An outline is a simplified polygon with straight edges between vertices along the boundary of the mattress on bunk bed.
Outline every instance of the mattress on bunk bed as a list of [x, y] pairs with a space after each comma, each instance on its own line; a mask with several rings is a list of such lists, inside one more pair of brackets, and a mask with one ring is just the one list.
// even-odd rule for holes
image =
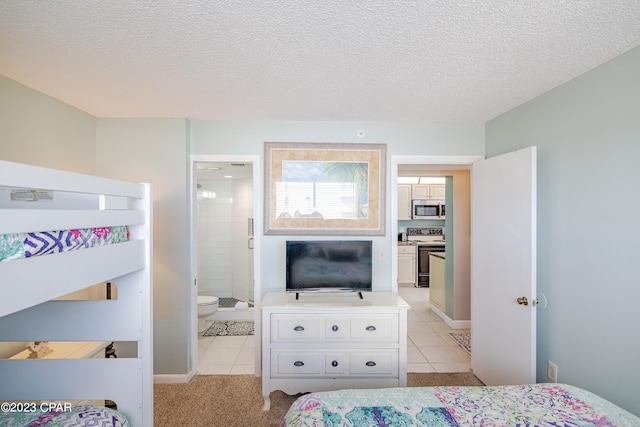
[[56, 427], [61, 426], [87, 427], [91, 426], [112, 427], [129, 427], [129, 423], [124, 415], [112, 409], [104, 407], [89, 405], [84, 405], [64, 407], [60, 410], [52, 409], [47, 403], [44, 407], [39, 404], [28, 405], [19, 406], [20, 412], [5, 412], [5, 410], [0, 412], [0, 426], [7, 427]]
[[640, 426], [640, 418], [589, 392], [573, 386], [562, 384], [535, 384], [512, 386], [460, 387], [449, 386], [437, 387], [418, 387], [362, 390], [346, 390], [312, 393], [301, 396], [293, 403], [281, 425], [282, 427], [363, 426], [484, 426], [561, 426], [565, 427], [626, 426]]
[[115, 226], [111, 227], [105, 227], [51, 231], [7, 234], [0, 235], [0, 262], [5, 261], [50, 254], [100, 246], [128, 241], [130, 234], [127, 226]]

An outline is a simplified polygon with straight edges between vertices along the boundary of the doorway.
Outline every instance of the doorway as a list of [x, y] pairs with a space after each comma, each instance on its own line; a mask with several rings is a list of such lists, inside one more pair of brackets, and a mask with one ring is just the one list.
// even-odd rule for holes
[[256, 322], [258, 316], [254, 306], [259, 294], [259, 226], [261, 219], [259, 205], [259, 156], [247, 156], [191, 155], [191, 284], [192, 318], [191, 337], [191, 364], [193, 373], [197, 373], [198, 357], [198, 296], [218, 297], [219, 307], [215, 313], [207, 317], [207, 321], [220, 320], [248, 320]]
[[[535, 305], [527, 306], [520, 299], [505, 297], [506, 293], [536, 298], [535, 262], [536, 210], [536, 147], [527, 148], [486, 159], [480, 156], [450, 156], [421, 158], [401, 156], [391, 156], [391, 181], [396, 183], [399, 164], [448, 165], [467, 165], [474, 163], [472, 180], [472, 223], [476, 224], [469, 236], [473, 238], [473, 246], [470, 250], [474, 280], [473, 295], [474, 326], [472, 336], [476, 351], [472, 351], [472, 369], [485, 384], [516, 384], [524, 382], [522, 374], [526, 374], [526, 381], [535, 381], [535, 346], [536, 342], [535, 323]], [[391, 235], [397, 235], [397, 207], [391, 209]], [[397, 277], [397, 246], [392, 244], [392, 277]], [[497, 243], [494, 233], [496, 229], [506, 230], [504, 242]], [[396, 204], [398, 200], [397, 185], [391, 185], [391, 203]], [[499, 290], [492, 294], [488, 292], [492, 285]], [[500, 253], [485, 248], [501, 247]], [[502, 265], [514, 265], [518, 268], [504, 269]], [[391, 287], [397, 289], [395, 280]], [[505, 375], [505, 366], [510, 367]], [[483, 276], [484, 271], [492, 274]], [[494, 366], [502, 366], [497, 371]], [[487, 256], [479, 257], [480, 252]], [[513, 257], [513, 261], [504, 261]], [[497, 378], [496, 372], [503, 378]]]
[[[401, 227], [433, 227], [442, 228], [446, 238], [448, 269], [447, 275], [450, 280], [455, 279], [459, 282], [458, 288], [467, 287], [467, 300], [460, 302], [460, 295], [449, 295], [447, 302], [451, 304], [455, 302], [468, 307], [470, 261], [469, 260], [469, 224], [467, 212], [466, 226], [458, 227], [462, 212], [469, 204], [468, 182], [471, 164], [482, 157], [460, 156], [441, 157], [421, 156], [391, 156], [391, 236], [397, 236]], [[470, 321], [456, 320], [449, 310], [450, 319], [444, 310], [440, 310], [431, 304], [430, 289], [406, 285], [396, 290], [410, 298], [413, 313], [408, 326], [408, 369], [412, 372], [461, 372], [470, 370], [470, 356], [455, 342], [450, 333], [465, 337], [470, 330]], [[446, 226], [444, 221], [422, 220], [407, 219], [406, 214], [401, 218], [398, 214], [398, 178], [402, 176], [424, 176], [445, 178], [447, 195]], [[398, 277], [398, 268], [397, 245], [392, 244], [392, 277]], [[453, 271], [454, 266], [459, 271]]]
[[[441, 176], [455, 175], [459, 171], [469, 171], [473, 162], [483, 159], [483, 156], [391, 156], [391, 180], [390, 191], [391, 195], [390, 202], [392, 207], [391, 212], [391, 236], [398, 236], [398, 188], [396, 184], [400, 173], [411, 171], [428, 174], [437, 171], [447, 171]], [[469, 240], [468, 220], [465, 228], [449, 221], [447, 223], [447, 243], [451, 242], [456, 252], [448, 255], [461, 260], [458, 267], [466, 270], [454, 272], [453, 276], [469, 281]], [[453, 180], [447, 180], [448, 185], [453, 183], [453, 197], [454, 206], [461, 204], [458, 198], [466, 199], [465, 203], [469, 203], [468, 187], [465, 195], [464, 190], [457, 193], [455, 176]], [[398, 278], [397, 251], [397, 245], [392, 245], [392, 278]], [[397, 281], [394, 281], [392, 290], [397, 291]], [[467, 252], [466, 259], [459, 254]], [[468, 327], [468, 325], [462, 325], [459, 327]], [[459, 217], [453, 221], [459, 221]]]
[[197, 272], [198, 276], [197, 287], [199, 296], [213, 296], [219, 298], [219, 313], [236, 310], [239, 306], [252, 308], [254, 300], [253, 290], [253, 205], [252, 165], [244, 162], [207, 162], [195, 162], [197, 183], [196, 185], [198, 265]]

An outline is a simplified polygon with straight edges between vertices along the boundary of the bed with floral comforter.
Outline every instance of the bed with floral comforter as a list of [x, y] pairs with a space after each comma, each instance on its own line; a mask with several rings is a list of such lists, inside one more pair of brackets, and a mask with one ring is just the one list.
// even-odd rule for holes
[[[3, 409], [0, 413], [0, 426], [7, 427], [89, 427], [97, 426], [106, 427], [129, 427], [130, 425], [124, 415], [117, 411], [109, 408], [91, 405], [65, 406], [61, 408], [48, 404], [21, 404], [14, 407], [4, 401]], [[15, 407], [15, 411], [10, 410]]]
[[640, 419], [619, 407], [585, 390], [565, 384], [534, 384], [530, 385], [479, 387], [419, 387], [361, 390], [357, 389], [305, 394], [297, 399], [286, 414], [281, 427], [396, 426], [463, 426], [528, 426], [594, 427], [599, 426], [640, 426]]
[[0, 235], [0, 262], [70, 251], [106, 245], [128, 241], [130, 237], [128, 226], [114, 226], [112, 227], [103, 227], [24, 233], [4, 234]]

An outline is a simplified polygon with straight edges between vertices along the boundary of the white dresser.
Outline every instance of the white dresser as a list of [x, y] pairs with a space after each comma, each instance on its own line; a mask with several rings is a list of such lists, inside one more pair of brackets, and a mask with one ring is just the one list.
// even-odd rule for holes
[[288, 394], [349, 388], [369, 388], [406, 386], [407, 333], [407, 311], [410, 307], [397, 293], [385, 292], [363, 293], [363, 300], [355, 293], [302, 293], [297, 301], [294, 293], [277, 292], [266, 294], [261, 303], [262, 319], [262, 384], [265, 410], [270, 409], [270, 392], [280, 390]]

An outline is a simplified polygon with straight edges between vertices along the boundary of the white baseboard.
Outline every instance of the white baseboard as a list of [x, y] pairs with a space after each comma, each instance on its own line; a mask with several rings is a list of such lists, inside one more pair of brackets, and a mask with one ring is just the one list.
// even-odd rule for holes
[[454, 320], [450, 318], [443, 312], [438, 308], [431, 305], [431, 310], [443, 320], [450, 328], [455, 329], [471, 329], [471, 320]]
[[167, 383], [167, 384], [172, 383], [187, 383], [191, 380], [195, 373], [191, 372], [187, 374], [158, 374], [154, 375], [154, 384]]

